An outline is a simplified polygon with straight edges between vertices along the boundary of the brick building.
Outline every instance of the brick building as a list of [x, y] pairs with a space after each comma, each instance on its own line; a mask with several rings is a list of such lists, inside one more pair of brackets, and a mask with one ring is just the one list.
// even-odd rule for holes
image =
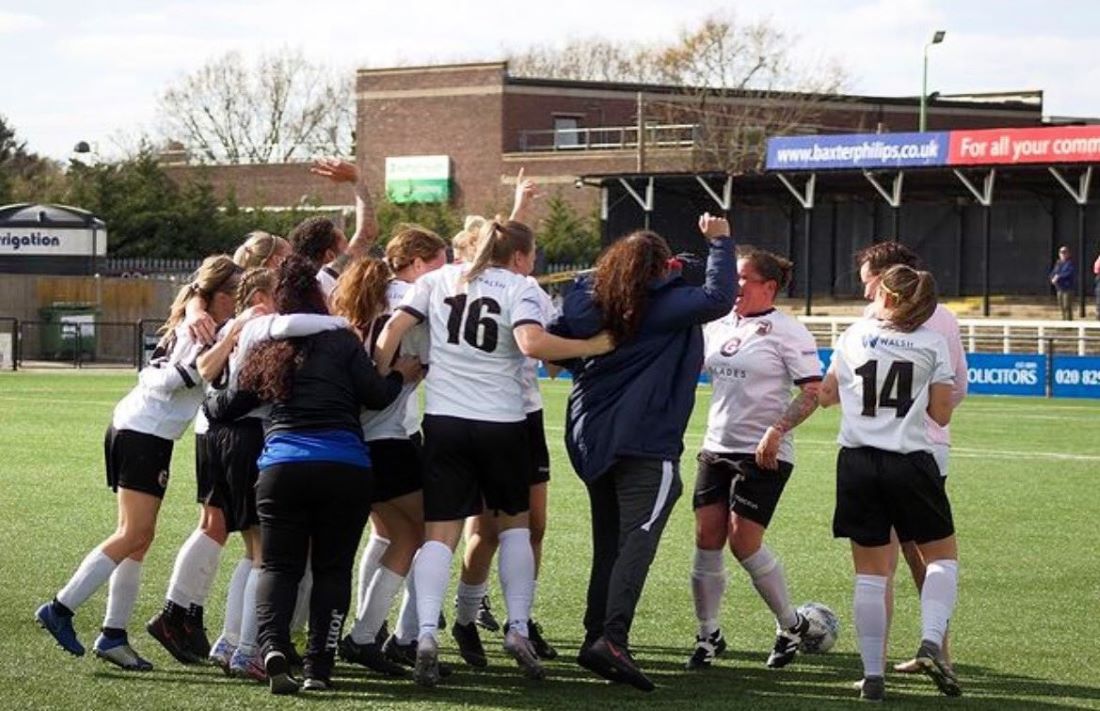
[[[521, 167], [544, 187], [586, 210], [595, 207], [599, 198], [596, 190], [574, 190], [579, 175], [633, 172], [639, 168], [637, 120], [639, 97], [643, 106], [686, 100], [683, 87], [523, 78], [510, 76], [505, 62], [358, 70], [356, 80], [357, 122], [357, 158], [375, 196], [385, 193], [387, 158], [438, 156], [449, 168], [450, 201], [469, 212], [491, 213], [508, 209], [515, 173]], [[353, 202], [350, 190], [310, 175], [306, 163], [278, 165], [190, 166], [185, 163], [165, 166], [177, 179], [200, 172], [222, 195], [231, 190], [241, 206], [283, 207], [310, 204], [333, 210], [348, 210]], [[929, 104], [928, 130], [1041, 125], [1042, 93], [1037, 91], [1009, 94], [939, 97]], [[861, 132], [917, 130], [918, 97], [843, 96], [815, 98], [817, 116], [805, 132]], [[647, 111], [643, 170], [651, 172], [691, 171], [699, 168], [698, 128], [688, 123], [657, 120]], [[717, 98], [722, 103], [759, 109], [762, 102], [778, 99], [746, 92]], [[805, 100], [793, 94], [790, 101]]]

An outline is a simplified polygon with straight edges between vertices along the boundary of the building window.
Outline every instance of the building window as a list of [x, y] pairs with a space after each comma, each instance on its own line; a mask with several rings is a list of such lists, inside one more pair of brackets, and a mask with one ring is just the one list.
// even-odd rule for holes
[[579, 125], [580, 121], [579, 117], [575, 116], [554, 116], [554, 145], [556, 149], [565, 149], [578, 147], [581, 145]]

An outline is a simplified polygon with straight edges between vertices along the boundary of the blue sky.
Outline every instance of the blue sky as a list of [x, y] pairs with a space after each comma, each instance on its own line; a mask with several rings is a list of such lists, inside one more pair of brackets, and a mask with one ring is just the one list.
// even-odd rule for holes
[[718, 9], [733, 7], [742, 19], [768, 18], [800, 38], [795, 50], [803, 62], [832, 57], [847, 69], [853, 93], [915, 96], [920, 90], [922, 47], [935, 29], [947, 29], [947, 39], [930, 53], [929, 90], [948, 93], [1045, 89], [1045, 114], [1059, 116], [1100, 116], [1100, 63], [1094, 58], [1100, 36], [1100, 3], [1089, 0], [952, 0], [773, 0], [766, 2], [696, 0], [556, 0], [544, 3], [447, 0], [422, 0], [402, 4], [363, 0], [190, 0], [186, 2], [63, 0], [0, 0], [0, 37], [4, 59], [0, 110], [35, 151], [64, 159], [78, 139], [93, 142], [107, 155], [144, 132], [157, 137], [156, 97], [165, 87], [210, 59], [233, 49], [247, 56], [285, 47], [298, 48], [312, 59], [351, 73], [356, 67], [440, 61], [501, 58], [509, 48], [565, 41], [569, 37], [599, 35], [626, 40], [646, 41], [674, 35], [676, 29]]

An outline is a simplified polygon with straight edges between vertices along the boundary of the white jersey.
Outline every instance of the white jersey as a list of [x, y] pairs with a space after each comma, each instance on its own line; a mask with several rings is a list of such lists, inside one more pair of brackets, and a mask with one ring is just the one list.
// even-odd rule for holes
[[[955, 407], [966, 397], [968, 389], [968, 366], [958, 321], [954, 314], [942, 304], [938, 304], [932, 315], [923, 325], [943, 336], [946, 342], [951, 365], [955, 375], [952, 397], [952, 403]], [[925, 412], [925, 422], [930, 440], [934, 445], [950, 446], [951, 439], [949, 427], [940, 426]], [[875, 318], [873, 303], [864, 309], [864, 318]]]
[[335, 290], [340, 273], [332, 265], [325, 265], [316, 273], [316, 278], [326, 302], [330, 299], [332, 292]]
[[204, 393], [201, 379], [197, 372], [196, 361], [204, 347], [191, 340], [187, 327], [179, 326], [174, 331], [174, 344], [169, 352], [161, 352], [159, 347], [149, 365], [141, 370], [138, 383], [116, 406], [113, 412], [112, 425], [116, 430], [130, 430], [152, 435], [169, 440], [176, 440], [181, 437], [202, 404]]
[[[538, 412], [544, 408], [538, 381], [538, 369], [540, 360], [527, 357], [524, 369], [524, 409], [527, 414]], [[549, 295], [544, 291], [535, 278], [530, 276], [526, 279], [535, 287], [539, 302], [543, 324], [549, 324], [557, 317], [558, 313]]]
[[929, 400], [929, 386], [933, 384], [953, 385], [955, 376], [949, 359], [947, 345], [942, 335], [922, 325], [911, 333], [899, 332], [878, 319], [861, 319], [849, 327], [837, 340], [832, 367], [838, 380], [842, 417], [838, 443], [846, 447], [871, 447], [894, 452], [933, 451], [924, 420]]
[[[721, 453], [753, 453], [767, 429], [779, 420], [791, 401], [793, 387], [822, 379], [822, 368], [814, 338], [800, 321], [774, 309], [757, 315], [741, 317], [734, 313], [704, 325], [705, 366], [714, 384], [703, 449]], [[794, 464], [793, 435], [788, 431], [781, 441], [778, 458], [782, 461]]]
[[[396, 399], [382, 411], [362, 410], [360, 418], [365, 442], [385, 439], [405, 439], [420, 430], [419, 404], [415, 395], [417, 385], [405, 385]], [[399, 354], [417, 356], [424, 365], [428, 363], [429, 336], [426, 324], [419, 324], [404, 335], [400, 348]], [[413, 284], [393, 278], [386, 288], [387, 310], [379, 319], [379, 323], [384, 323], [390, 314], [400, 306]], [[372, 351], [377, 332], [369, 334], [365, 345], [369, 355]]]
[[426, 413], [490, 422], [516, 422], [525, 420], [523, 371], [526, 360], [514, 339], [513, 328], [525, 324], [544, 325], [538, 291], [525, 277], [502, 268], [491, 267], [469, 283], [462, 280], [468, 265], [452, 263], [419, 278], [401, 305], [401, 309], [428, 324], [430, 335], [430, 366], [426, 378]]

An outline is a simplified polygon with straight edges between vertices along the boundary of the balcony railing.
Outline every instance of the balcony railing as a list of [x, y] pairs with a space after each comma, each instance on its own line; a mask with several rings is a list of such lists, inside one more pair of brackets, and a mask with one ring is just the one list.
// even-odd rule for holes
[[[568, 129], [524, 130], [519, 132], [519, 152], [581, 151], [633, 149], [638, 146], [638, 126], [617, 126]], [[646, 148], [689, 148], [697, 144], [698, 124], [671, 124], [667, 125], [648, 125], [644, 130]]]

